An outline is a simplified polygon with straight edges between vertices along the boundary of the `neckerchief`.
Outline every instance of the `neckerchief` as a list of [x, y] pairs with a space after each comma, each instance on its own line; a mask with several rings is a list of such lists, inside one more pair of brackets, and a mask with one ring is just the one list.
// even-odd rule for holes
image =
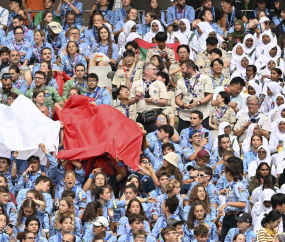
[[18, 49], [17, 44], [17, 43], [13, 41], [12, 42], [12, 43], [15, 49], [16, 49], [19, 53], [22, 47], [23, 47], [26, 42], [27, 41], [22, 41], [22, 43]]
[[47, 47], [46, 46], [46, 42], [43, 42], [42, 46], [39, 48], [38, 47], [36, 44], [34, 44], [33, 49], [36, 55], [39, 62], [41, 62], [42, 61], [40, 52], [41, 48]]
[[93, 34], [96, 42], [98, 39], [98, 34], [95, 26], [93, 26]]
[[124, 109], [126, 113], [126, 117], [129, 118], [129, 105], [127, 105], [129, 104], [125, 105], [121, 103], [120, 102], [120, 106]]
[[[136, 65], [131, 75], [130, 80], [130, 89], [132, 87], [133, 81], [135, 75], [136, 69], [137, 71], [137, 67]], [[127, 69], [125, 65], [123, 68], [123, 69], [125, 77], [127, 78]]]
[[14, 84], [18, 83], [17, 84], [15, 88], [16, 88], [17, 90], [20, 85], [22, 81], [21, 77], [19, 76], [18, 80], [14, 83]]
[[69, 62], [72, 67], [73, 73], [74, 76], [75, 74], [75, 67], [77, 63], [77, 60], [79, 56], [79, 54], [77, 53], [73, 61], [69, 53], [68, 56], [67, 54], [68, 60]]
[[83, 88], [87, 88], [87, 86], [84, 82], [84, 79], [81, 84], [77, 81], [77, 78], [75, 78], [74, 81], [75, 86], [81, 90], [79, 91], [83, 91]]
[[1, 94], [2, 98], [1, 99], [3, 102], [3, 104], [7, 104], [6, 103], [8, 96], [8, 94], [13, 92], [14, 87], [12, 87], [12, 89], [7, 93], [7, 97], [5, 99], [2, 87], [1, 90]]
[[58, 236], [58, 242], [61, 242], [62, 240], [61, 231], [59, 231], [58, 234], [57, 238]]
[[[255, 8], [254, 13], [255, 19], [256, 17], [256, 15], [258, 11], [258, 8]], [[265, 8], [264, 11], [265, 12], [268, 17], [269, 15], [269, 13], [267, 8]]]
[[228, 31], [230, 27], [234, 24], [235, 16], [235, 9], [233, 5], [233, 11], [232, 9], [231, 18], [229, 22], [228, 19], [228, 15], [227, 13], [226, 24]]
[[[176, 6], [175, 7], [176, 20], [180, 20], [179, 15], [180, 12]], [[181, 19], [183, 19], [185, 14], [185, 10], [186, 6], [184, 6], [184, 7], [181, 11], [182, 16]]]
[[24, 29], [23, 39], [24, 39], [28, 31], [28, 27], [27, 29], [24, 25], [23, 31]]
[[191, 81], [185, 78], [187, 77], [184, 77], [185, 84], [187, 88], [187, 92], [189, 92], [195, 97], [197, 97], [197, 94], [196, 94], [194, 89], [198, 82], [198, 80], [200, 76], [201, 73], [198, 73], [195, 78], [195, 80], [193, 84], [194, 85], [191, 85]]
[[126, 237], [126, 241], [129, 242], [130, 242], [130, 238], [132, 235], [132, 231], [129, 231], [129, 232]]
[[[148, 81], [147, 81], [145, 77], [142, 77], [143, 83], [144, 95], [149, 94], [150, 85], [156, 80]], [[146, 84], [146, 88], [144, 88], [144, 84]]]
[[87, 93], [89, 93], [91, 94], [90, 95], [89, 97], [91, 97], [95, 99], [95, 102], [97, 100], [99, 95], [100, 87], [98, 87], [93, 91], [95, 92], [91, 93], [89, 91], [89, 89]]
[[216, 85], [214, 73], [212, 69], [210, 67], [211, 72], [213, 76], [212, 80], [213, 88], [214, 89], [219, 86], [222, 86], [223, 81], [225, 77], [224, 76], [223, 74], [222, 77], [221, 77], [219, 85]]
[[[121, 9], [121, 13], [124, 20], [125, 19], [127, 14], [125, 9], [124, 8], [123, 6]], [[131, 5], [130, 8], [131, 10]]]
[[73, 23], [70, 27], [67, 22], [66, 22], [63, 28], [66, 32], [69, 28], [74, 27], [76, 27]]
[[201, 222], [198, 222], [196, 219], [194, 222], [194, 227], [197, 227], [199, 225], [197, 224], [204, 223], [205, 223], [205, 221]]
[[41, 171], [37, 171], [35, 175], [30, 174], [32, 173], [26, 174], [27, 180], [26, 178], [26, 183], [29, 183], [30, 180], [32, 184], [31, 183], [30, 188], [34, 189], [35, 187], [35, 183], [37, 178], [41, 175], [42, 175], [42, 172]]
[[228, 107], [226, 104], [223, 108], [222, 106], [222, 109], [220, 113], [219, 108], [220, 107], [216, 106], [217, 118], [218, 123], [221, 123], [221, 120], [223, 116], [228, 108]]
[[251, 150], [250, 153], [250, 161], [252, 161], [256, 159], [257, 157], [257, 153], [254, 152], [254, 150]]
[[253, 116], [252, 117], [250, 113], [248, 113], [249, 117], [249, 121], [251, 119], [255, 119], [257, 117], [259, 117], [257, 116], [261, 113], [259, 112]]
[[99, 9], [103, 15], [104, 17], [106, 15], [109, 10], [107, 5], [107, 8], [104, 10], [103, 11], [100, 7]]
[[50, 35], [46, 36], [48, 37], [48, 41], [53, 47], [54, 48], [57, 50], [59, 50], [59, 49], [56, 44], [56, 41], [58, 36], [57, 36], [54, 38], [53, 39]]

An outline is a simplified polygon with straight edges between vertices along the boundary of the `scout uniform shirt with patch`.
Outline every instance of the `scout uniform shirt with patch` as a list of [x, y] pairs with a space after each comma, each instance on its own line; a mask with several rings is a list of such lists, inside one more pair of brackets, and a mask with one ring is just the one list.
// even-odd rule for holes
[[0, 88], [0, 104], [3, 104], [8, 105], [7, 101], [8, 95], [11, 93], [15, 93], [19, 95], [24, 93], [23, 92], [16, 88], [12, 87], [12, 88], [9, 92], [5, 93], [3, 90], [3, 89]]
[[133, 120], [134, 121], [136, 121], [137, 116], [136, 109], [136, 105], [123, 105], [121, 102], [119, 105], [115, 107], [115, 108], [121, 112], [127, 117]]
[[[208, 54], [207, 49], [203, 51], [196, 56], [196, 60], [195, 61], [196, 65], [200, 68], [201, 66], [204, 67], [210, 67], [211, 62], [210, 61], [210, 54]], [[226, 51], [220, 48], [219, 48], [222, 52], [222, 56], [221, 60], [225, 63], [226, 61], [230, 62], [230, 58], [229, 60], [228, 55]]]
[[[182, 77], [182, 72], [180, 71], [176, 72], [174, 75], [174, 79], [172, 79], [172, 82], [176, 84], [178, 80]], [[170, 72], [172, 71], [180, 68], [179, 62], [176, 61], [170, 65], [169, 72]]]
[[[175, 97], [176, 97], [181, 94], [182, 94], [181, 102], [188, 104], [192, 99], [197, 101], [202, 99], [205, 97], [205, 93], [208, 93], [213, 94], [213, 87], [211, 79], [209, 77], [198, 72], [196, 72], [196, 74], [189, 79], [185, 78], [182, 78], [178, 80], [176, 88]], [[198, 110], [202, 112], [204, 116], [204, 119], [208, 117], [210, 108], [209, 102], [196, 107], [192, 109], [185, 109], [181, 108], [179, 115], [180, 118], [185, 121], [190, 121], [190, 113], [194, 110]]]
[[[124, 66], [124, 67], [119, 68], [116, 72], [112, 82], [112, 86], [113, 85], [119, 86], [126, 85], [126, 77], [130, 69]], [[132, 87], [133, 82], [137, 81], [138, 80], [142, 79], [142, 69], [135, 66], [135, 67], [132, 72], [130, 80], [130, 84]]]
[[[229, 85], [231, 79], [229, 70], [227, 69], [229, 68], [223, 67], [222, 74], [223, 76], [224, 74], [224, 81], [222, 83], [224, 87], [226, 84]], [[201, 74], [204, 74], [210, 76], [212, 78], [214, 77], [213, 72], [211, 68], [212, 67], [206, 67], [208, 68], [204, 68], [200, 70]], [[215, 78], [216, 84], [219, 84], [220, 83], [220, 79], [219, 78]]]
[[[168, 56], [169, 59], [171, 63], [174, 63], [175, 61], [175, 54], [173, 50], [173, 49], [170, 48], [166, 46], [166, 47], [162, 52], [158, 46], [157, 44], [155, 47], [152, 47], [147, 51], [146, 62], [150, 62], [151, 57], [154, 55], [160, 55], [160, 53], [167, 52]], [[166, 61], [164, 57], [163, 60], [162, 58], [165, 67], [163, 68], [167, 68], [166, 65]]]
[[[58, 102], [63, 102], [63, 100], [55, 88], [48, 86], [43, 86], [45, 87], [41, 90], [44, 92], [45, 100], [44, 105], [51, 108], [53, 107], [55, 102], [60, 103]], [[30, 90], [26, 92], [25, 96], [32, 100], [33, 100], [32, 96], [34, 91], [38, 89], [34, 88], [31, 88]]]
[[218, 125], [222, 122], [227, 122], [231, 124], [236, 122], [236, 115], [234, 110], [230, 107], [225, 105], [224, 107], [220, 107], [216, 106], [211, 108], [210, 110], [210, 114], [211, 122], [213, 125], [220, 126]]
[[[129, 99], [134, 98], [135, 98], [135, 94], [139, 91], [141, 91], [142, 95], [141, 99], [137, 102], [136, 106], [137, 110], [137, 113], [143, 113], [151, 111], [155, 109], [161, 109], [162, 107], [157, 105], [153, 103], [146, 103], [144, 99], [145, 89], [146, 91], [146, 85], [143, 80], [140, 80], [135, 82], [132, 86]], [[164, 99], [168, 100], [168, 97], [167, 90], [164, 83], [160, 81], [154, 81], [151, 85], [150, 83], [149, 91], [149, 95], [155, 99], [159, 100], [160, 99]]]

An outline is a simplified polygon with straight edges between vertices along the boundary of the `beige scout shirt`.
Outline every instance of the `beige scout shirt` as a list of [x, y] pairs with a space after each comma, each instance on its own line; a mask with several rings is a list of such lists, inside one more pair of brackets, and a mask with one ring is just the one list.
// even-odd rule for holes
[[[120, 86], [122, 85], [126, 85], [126, 75], [129, 71], [129, 68], [126, 68], [126, 74], [123, 67], [117, 70], [114, 76], [112, 83], [112, 85]], [[136, 81], [142, 79], [142, 69], [137, 67], [136, 66], [136, 70], [133, 70], [131, 77], [132, 78], [133, 76], [133, 81], [132, 79], [131, 83]], [[134, 73], [134, 77], [133, 75]]]
[[[261, 130], [262, 129], [271, 132], [271, 129], [269, 119], [265, 114], [261, 113], [259, 113], [259, 115], [254, 119], [259, 119], [258, 124]], [[243, 124], [249, 121], [250, 120], [249, 115], [248, 113], [245, 113], [241, 115], [236, 124], [234, 128], [234, 130], [239, 130], [242, 128]], [[239, 137], [239, 141], [241, 142], [246, 138], [247, 132], [249, 130], [245, 130], [243, 134]]]
[[[205, 93], [208, 93], [213, 94], [213, 87], [211, 79], [207, 76], [196, 71], [196, 75], [190, 78], [190, 82], [191, 86], [194, 86], [194, 92], [197, 96], [193, 95], [191, 91], [190, 93], [190, 88], [187, 88], [184, 78], [179, 79], [177, 83], [175, 95], [176, 97], [181, 94], [182, 94], [182, 99], [181, 99], [183, 103], [189, 103], [192, 99], [197, 101], [202, 99], [205, 97]], [[210, 107], [209, 102], [204, 104], [203, 104], [192, 109], [185, 109], [181, 108], [179, 115], [180, 118], [185, 121], [190, 121], [190, 115], [191, 111], [196, 110], [198, 110], [202, 112], [204, 116], [204, 119], [208, 117], [210, 112], [209, 113]], [[199, 73], [201, 75], [198, 77]]]
[[[174, 75], [174, 79], [172, 79], [172, 82], [176, 84], [178, 80], [182, 77], [182, 72], [180, 71], [176, 72]], [[180, 68], [180, 66], [178, 62], [175, 62], [171, 64], [169, 69], [169, 73], [170, 72], [179, 68]]]
[[[207, 53], [207, 50], [205, 50], [203, 51], [197, 55], [195, 61], [196, 65], [200, 68], [201, 66], [204, 67], [210, 67], [211, 62], [210, 61], [210, 54]], [[220, 49], [222, 52], [222, 56], [221, 60], [224, 62], [228, 61], [229, 62], [230, 62], [230, 58], [229, 60], [228, 55], [226, 51], [222, 49]]]
[[[210, 78], [212, 82], [213, 86], [213, 90], [214, 89], [217, 87], [221, 86], [225, 86], [229, 85], [231, 80], [230, 77], [227, 77], [223, 75], [223, 74], [218, 77], [215, 77], [214, 74], [207, 74]], [[221, 82], [222, 80], [222, 84]]]
[[[212, 75], [211, 69], [212, 68], [209, 67], [201, 69], [201, 74]], [[230, 78], [230, 73], [228, 69], [229, 68], [223, 67], [222, 74], [226, 77]]]
[[[211, 123], [214, 125], [219, 126], [219, 123], [223, 122], [227, 122], [231, 124], [236, 122], [236, 115], [234, 110], [230, 107], [228, 107], [226, 111], [224, 113], [222, 117], [218, 120], [217, 117], [218, 116], [217, 107], [212, 107], [210, 111], [210, 115]], [[219, 113], [223, 112], [222, 111], [222, 107], [218, 107], [219, 109]]]
[[[170, 48], [166, 46], [166, 47], [163, 51], [161, 50], [159, 48], [157, 44], [155, 47], [152, 47], [147, 51], [146, 62], [150, 62], [151, 57], [154, 55], [159, 55], [164, 51], [168, 53], [168, 58], [169, 58], [171, 63], [174, 63], [175, 61], [175, 54], [173, 50], [173, 49]], [[166, 69], [167, 69], [166, 64], [165, 65], [166, 61], [167, 60], [163, 59], [163, 63], [164, 63]]]
[[[168, 100], [168, 97], [167, 90], [164, 83], [160, 81], [155, 81], [150, 85], [149, 92], [150, 96], [157, 100], [161, 99], [165, 99]], [[146, 103], [143, 97], [136, 103], [137, 113], [143, 113], [151, 111], [155, 109], [162, 109], [163, 107], [157, 105], [152, 103]], [[132, 86], [129, 99], [134, 98], [135, 98], [135, 94], [139, 91], [141, 91], [144, 96], [146, 87], [142, 79], [138, 81], [134, 82]]]
[[[134, 121], [136, 121], [137, 116], [136, 109], [136, 105], [134, 104], [135, 105], [130, 105], [129, 108], [129, 118], [133, 120]], [[114, 107], [121, 112], [122, 112], [126, 117], [127, 115], [125, 108], [119, 105], [119, 106]]]

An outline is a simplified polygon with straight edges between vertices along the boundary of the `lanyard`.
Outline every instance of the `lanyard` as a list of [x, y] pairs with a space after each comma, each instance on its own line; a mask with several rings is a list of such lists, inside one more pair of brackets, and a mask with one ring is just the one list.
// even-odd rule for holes
[[107, 241], [111, 238], [112, 234], [108, 234], [104, 239], [104, 241]]
[[219, 108], [220, 107], [216, 106], [217, 117], [217, 121], [220, 123], [221, 123], [221, 119], [225, 113], [228, 108], [228, 106], [223, 107], [221, 112], [220, 113]]
[[75, 78], [74, 84], [76, 84], [74, 85], [80, 89], [80, 91], [83, 91], [83, 88], [86, 88], [88, 86], [84, 83], [84, 79], [80, 86], [79, 81], [78, 83], [77, 78]]
[[[26, 175], [26, 176], [32, 183], [30, 187], [33, 189], [35, 188], [35, 183], [37, 178], [41, 175], [43, 174], [39, 171], [35, 173], [37, 174], [33, 176], [31, 173]], [[26, 182], [28, 182], [27, 180]]]
[[40, 51], [40, 49], [45, 47], [46, 46], [46, 42], [44, 42], [41, 48], [37, 48], [39, 47], [35, 44], [34, 45], [34, 51], [36, 55], [39, 62], [41, 62], [42, 61]]
[[126, 240], [128, 241], [126, 242], [130, 242], [131, 232], [131, 230], [127, 235]]
[[74, 57], [74, 62], [72, 59], [69, 53], [67, 57], [68, 57], [68, 60], [71, 66], [72, 66], [73, 74], [74, 76], [75, 74], [75, 67], [77, 63], [77, 60], [79, 56], [79, 54], [76, 54], [75, 59]]
[[126, 113], [126, 117], [129, 118], [129, 105], [127, 105], [129, 104], [125, 105], [121, 103], [120, 102], [120, 106], [124, 108], [122, 109], [124, 109]]
[[27, 41], [23, 41], [19, 48], [18, 48], [16, 43], [13, 41], [12, 42], [12, 43], [15, 49], [16, 49], [19, 53], [22, 47], [23, 47], [26, 42]]
[[198, 82], [199, 76], [200, 78], [200, 74], [201, 73], [197, 74], [193, 85], [192, 87], [191, 82], [184, 77], [185, 84], [187, 88], [188, 92], [189, 92], [195, 97], [197, 97], [197, 95], [194, 90], [194, 89]]
[[28, 30], [25, 26], [24, 28], [24, 32], [23, 37], [24, 39], [26, 35], [28, 31]]
[[58, 242], [61, 242], [62, 241], [61, 236], [61, 232], [59, 232], [58, 235]]
[[[92, 94], [90, 94], [90, 96], [89, 96], [90, 97], [90, 96], [93, 96], [94, 99], [95, 99], [95, 101], [98, 99], [98, 96], [99, 96], [100, 87], [97, 87], [96, 90]], [[94, 93], [94, 95], [92, 95]], [[88, 91], [89, 92], [89, 91]], [[95, 97], [94, 97], [95, 96]]]
[[229, 29], [233, 24], [235, 19], [235, 9], [234, 6], [232, 12], [230, 22], [228, 20], [228, 15], [227, 13], [226, 24], [228, 31]]
[[[176, 20], [180, 20], [179, 15], [179, 11], [177, 7], [175, 5], [176, 19]], [[182, 16], [181, 15], [181, 19], [183, 19], [185, 14], [185, 8], [187, 7], [184, 7], [181, 12]]]
[[20, 76], [19, 75], [19, 78], [16, 83], [15, 81], [15, 85], [17, 83], [16, 87], [15, 87], [17, 90], [20, 85], [22, 80]]
[[215, 9], [212, 5], [211, 10], [211, 11], [213, 18], [213, 22], [215, 22]]

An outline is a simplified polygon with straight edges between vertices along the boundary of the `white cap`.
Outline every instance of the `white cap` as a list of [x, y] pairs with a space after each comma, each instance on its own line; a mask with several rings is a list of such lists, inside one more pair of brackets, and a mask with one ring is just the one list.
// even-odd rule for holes
[[92, 223], [92, 224], [98, 227], [101, 226], [108, 227], [109, 225], [109, 223], [107, 219], [103, 216], [99, 216], [90, 222]]

